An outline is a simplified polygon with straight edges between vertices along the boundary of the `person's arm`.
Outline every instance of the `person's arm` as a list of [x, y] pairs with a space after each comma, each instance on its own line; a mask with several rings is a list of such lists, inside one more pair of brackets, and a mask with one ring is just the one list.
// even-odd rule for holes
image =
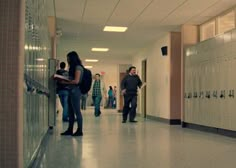
[[78, 84], [80, 80], [81, 71], [80, 70], [76, 70], [75, 73], [75, 78], [73, 80], [67, 81], [60, 81], [60, 83], [65, 84], [71, 85], [69, 84], [73, 85]]
[[141, 90], [145, 85], [146, 87], [146, 82], [142, 83], [142, 84], [140, 88]]
[[139, 76], [137, 76], [138, 78], [138, 87], [141, 88], [142, 86], [142, 82]]
[[127, 76], [125, 76], [121, 83], [121, 90], [122, 94], [125, 94], [126, 92], [126, 80]]

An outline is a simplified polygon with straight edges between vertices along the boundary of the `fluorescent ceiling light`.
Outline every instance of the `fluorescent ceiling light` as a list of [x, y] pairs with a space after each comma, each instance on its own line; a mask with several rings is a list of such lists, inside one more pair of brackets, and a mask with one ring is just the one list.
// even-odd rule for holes
[[96, 59], [85, 59], [85, 62], [98, 62], [98, 60]]
[[44, 61], [46, 59], [40, 58], [35, 59], [38, 61]]
[[89, 69], [93, 68], [93, 66], [84, 66], [84, 67]]
[[90, 50], [95, 51], [106, 52], [110, 49], [108, 48], [93, 48]]
[[123, 27], [111, 26], [105, 26], [103, 30], [103, 31], [114, 32], [125, 32], [128, 28], [127, 27]]

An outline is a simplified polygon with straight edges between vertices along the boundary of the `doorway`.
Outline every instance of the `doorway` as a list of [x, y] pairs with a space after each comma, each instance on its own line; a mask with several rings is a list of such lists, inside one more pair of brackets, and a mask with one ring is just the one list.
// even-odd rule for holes
[[[146, 104], [146, 99], [147, 95], [146, 97], [147, 91], [147, 85], [144, 85], [141, 90], [141, 113], [142, 117], [146, 118], [147, 113], [146, 110], [147, 112], [146, 106], [147, 102]], [[141, 79], [143, 83], [146, 83], [147, 77], [146, 78], [147, 74], [147, 61], [146, 59], [142, 61], [142, 74]]]
[[[122, 94], [120, 90], [119, 95], [119, 101], [118, 112], [122, 112], [123, 111], [124, 99]], [[119, 77], [120, 81], [124, 80], [122, 79], [128, 74], [126, 72], [120, 72]]]

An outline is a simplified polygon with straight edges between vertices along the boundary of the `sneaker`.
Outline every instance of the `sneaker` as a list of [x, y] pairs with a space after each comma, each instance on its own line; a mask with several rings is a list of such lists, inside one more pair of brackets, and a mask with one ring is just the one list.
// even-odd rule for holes
[[74, 132], [68, 130], [62, 133], [60, 134], [62, 135], [66, 135], [64, 136], [70, 135], [74, 134], [72, 133]]
[[76, 132], [71, 135], [73, 136], [83, 136], [83, 132], [76, 131]]
[[122, 123], [126, 123], [126, 120], [123, 120]]
[[137, 121], [135, 120], [130, 120], [129, 122], [133, 123], [137, 123]]

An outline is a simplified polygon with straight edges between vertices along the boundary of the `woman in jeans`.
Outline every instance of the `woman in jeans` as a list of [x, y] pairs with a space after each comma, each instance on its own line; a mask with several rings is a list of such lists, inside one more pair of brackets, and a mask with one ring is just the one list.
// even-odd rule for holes
[[[69, 124], [68, 129], [64, 132], [60, 134], [62, 135], [82, 136], [83, 136], [83, 120], [80, 108], [80, 102], [81, 92], [78, 83], [81, 81], [83, 73], [83, 66], [80, 59], [78, 55], [75, 51], [73, 51], [67, 54], [67, 60], [69, 67], [69, 75], [70, 81], [60, 81], [64, 84], [68, 84], [69, 88], [68, 104]], [[77, 123], [78, 127], [75, 133], [73, 133], [73, 129], [75, 117], [76, 114]]]

